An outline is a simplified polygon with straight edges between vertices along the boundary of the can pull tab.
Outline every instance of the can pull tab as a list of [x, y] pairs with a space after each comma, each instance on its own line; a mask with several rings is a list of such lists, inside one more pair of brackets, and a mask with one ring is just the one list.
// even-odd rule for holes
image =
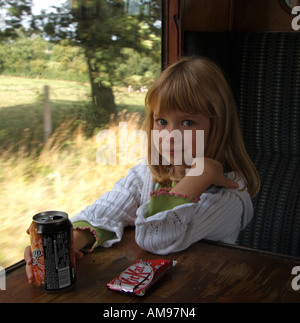
[[54, 220], [60, 220], [64, 217], [57, 215], [56, 215], [51, 218]]
[[64, 218], [63, 216], [57, 215], [54, 215], [52, 216], [41, 217], [39, 220], [39, 221], [45, 223], [51, 222], [55, 220], [60, 220]]
[[[65, 217], [58, 215], [53, 215], [55, 216], [50, 216], [39, 219], [40, 222], [45, 223], [51, 223], [52, 221], [59, 220], [63, 219]], [[39, 234], [42, 234], [44, 229], [43, 225], [42, 224], [38, 224], [36, 232]]]

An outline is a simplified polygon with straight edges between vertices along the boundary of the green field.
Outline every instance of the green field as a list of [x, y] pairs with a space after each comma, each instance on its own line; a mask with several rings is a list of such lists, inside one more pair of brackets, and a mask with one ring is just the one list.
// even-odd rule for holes
[[[90, 85], [86, 83], [80, 83], [55, 80], [31, 79], [16, 77], [12, 77], [0, 76], [0, 93], [1, 97], [0, 104], [0, 148], [5, 148], [17, 145], [26, 141], [30, 141], [30, 145], [34, 146], [43, 139], [43, 130], [44, 88], [47, 84], [50, 89], [50, 96], [53, 124], [54, 130], [65, 122], [73, 121], [73, 126], [78, 124], [78, 122], [84, 120], [87, 110], [91, 108], [90, 103]], [[126, 89], [122, 88], [114, 88], [115, 101], [119, 110], [136, 111], [144, 111], [144, 94], [140, 93], [128, 93]]]
[[[72, 217], [85, 207], [95, 201], [102, 194], [113, 187], [116, 180], [126, 175], [132, 164], [124, 166], [99, 166], [96, 161], [96, 155], [99, 145], [96, 140], [96, 136], [86, 136], [80, 123], [76, 123], [73, 117], [78, 115], [78, 111], [88, 108], [90, 103], [90, 89], [89, 84], [51, 80], [29, 79], [17, 77], [6, 77], [0, 76], [0, 142], [1, 146], [0, 163], [1, 170], [0, 175], [0, 266], [6, 267], [22, 259], [25, 246], [29, 244], [29, 238], [25, 232], [31, 221], [33, 215], [41, 211], [53, 209], [66, 211]], [[144, 109], [144, 93], [128, 93], [126, 89], [116, 88], [114, 92], [117, 105], [120, 112], [120, 121], [127, 121], [129, 131], [140, 127], [142, 113]], [[45, 84], [50, 86], [50, 96], [54, 128], [54, 133], [45, 145], [41, 139], [43, 134], [43, 92]], [[29, 152], [32, 142], [40, 146], [39, 154]], [[118, 123], [107, 125], [112, 130], [118, 135]]]

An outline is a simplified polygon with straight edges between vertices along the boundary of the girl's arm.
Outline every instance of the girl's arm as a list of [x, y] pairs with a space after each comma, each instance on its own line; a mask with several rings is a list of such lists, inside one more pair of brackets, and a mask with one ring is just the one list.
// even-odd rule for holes
[[[223, 168], [221, 164], [212, 160], [205, 160], [205, 164], [204, 171], [201, 175], [190, 173], [186, 176], [171, 190], [170, 194], [153, 195], [150, 202], [140, 207], [137, 212], [138, 217], [136, 221], [136, 242], [142, 248], [150, 252], [158, 254], [166, 254], [183, 250], [199, 240], [206, 239], [231, 243], [235, 243], [239, 233], [249, 223], [253, 216], [253, 205], [249, 194], [247, 190], [238, 190], [237, 188], [243, 189], [244, 184], [241, 178], [238, 182], [234, 182], [235, 176], [233, 172], [226, 175], [232, 179], [230, 180], [226, 179], [223, 174]], [[164, 202], [163, 205], [167, 205], [169, 200], [176, 196], [182, 197], [182, 204], [178, 203], [173, 207], [157, 207], [156, 203]]]
[[[211, 185], [220, 186], [230, 189], [235, 189], [239, 187], [238, 183], [235, 182], [224, 177], [223, 168], [221, 163], [211, 159], [205, 157], [204, 162], [204, 170], [202, 174], [198, 176], [196, 168], [191, 168], [187, 174], [170, 192], [177, 194], [175, 195], [181, 194], [187, 196], [191, 198], [199, 198]], [[176, 165], [175, 167], [175, 173], [176, 171]]]
[[[136, 217], [136, 211], [139, 205], [145, 179], [150, 173], [145, 164], [140, 164], [131, 168], [126, 177], [116, 182], [113, 188], [110, 192], [105, 193], [93, 204], [87, 207], [74, 217], [71, 219], [74, 225], [75, 231], [88, 231], [90, 238], [94, 237], [92, 244], [92, 249], [96, 246], [110, 247], [114, 243], [119, 242], [122, 238], [124, 227], [134, 225]], [[83, 242], [91, 242], [80, 238], [80, 247]], [[107, 239], [101, 239], [105, 236]]]

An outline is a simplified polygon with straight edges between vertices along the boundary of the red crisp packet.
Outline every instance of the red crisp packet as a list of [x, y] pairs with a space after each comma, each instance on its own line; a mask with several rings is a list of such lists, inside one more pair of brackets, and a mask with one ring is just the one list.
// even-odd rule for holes
[[172, 260], [161, 259], [149, 260], [144, 260], [140, 259], [126, 269], [119, 275], [107, 284], [108, 288], [113, 290], [131, 293], [136, 295], [141, 296], [145, 295], [146, 291], [168, 272], [172, 267], [176, 265], [176, 262]]

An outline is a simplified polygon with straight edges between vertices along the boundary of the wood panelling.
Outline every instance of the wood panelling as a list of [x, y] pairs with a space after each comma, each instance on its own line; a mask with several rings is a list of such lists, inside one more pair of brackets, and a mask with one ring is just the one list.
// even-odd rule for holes
[[163, 44], [164, 48], [163, 53], [163, 68], [177, 61], [178, 58], [180, 58], [183, 38], [182, 35], [182, 12], [183, 0], [164, 0], [164, 28], [163, 37], [164, 41]]
[[235, 0], [234, 10], [233, 31], [251, 31], [255, 32], [266, 31], [293, 31], [291, 25], [292, 20], [295, 16], [285, 10], [281, 4], [279, 0], [250, 0]]
[[197, 31], [224, 31], [228, 30], [230, 23], [230, 0], [220, 0], [216, 1], [210, 0], [184, 0], [184, 15], [183, 26], [184, 30]]
[[292, 31], [291, 23], [294, 17], [291, 13], [286, 10], [282, 4], [281, 0], [216, 0], [184, 0], [183, 25], [183, 30], [196, 31], [211, 31], [215, 32], [230, 31], [248, 31], [252, 32], [269, 31]]

